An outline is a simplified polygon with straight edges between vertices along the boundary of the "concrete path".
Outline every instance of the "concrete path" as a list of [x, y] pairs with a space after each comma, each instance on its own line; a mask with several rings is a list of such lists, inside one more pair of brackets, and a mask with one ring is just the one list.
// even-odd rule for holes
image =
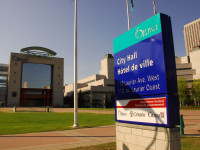
[[8, 135], [0, 136], [0, 150], [58, 150], [79, 147], [102, 144], [106, 143], [115, 142], [115, 126], [103, 126], [101, 127], [92, 128], [78, 129], [72, 130], [58, 131], [48, 132], [32, 133], [24, 134]]
[[[97, 110], [93, 109], [95, 110], [83, 109], [78, 109], [78, 112], [85, 113], [89, 113], [104, 114], [115, 114], [115, 111], [113, 110]], [[51, 113], [52, 112], [61, 113], [71, 113], [69, 112], [73, 113], [74, 112], [74, 108], [50, 108]], [[39, 108], [35, 107], [31, 108], [32, 107], [17, 107], [17, 111], [21, 111], [22, 113], [22, 110], [30, 111], [30, 112], [34, 110], [37, 111], [45, 111], [45, 108], [43, 107]], [[0, 108], [0, 111], [4, 112], [13, 113], [13, 107], [2, 107], [4, 108]]]
[[[104, 114], [115, 114], [115, 111], [113, 110], [114, 111], [110, 110], [92, 110], [82, 109], [78, 109], [78, 112], [85, 113], [89, 113]], [[53, 108], [53, 112], [74, 112], [74, 108]]]
[[185, 124], [184, 133], [187, 135], [200, 136], [200, 110], [180, 110], [180, 114], [183, 114], [184, 124]]

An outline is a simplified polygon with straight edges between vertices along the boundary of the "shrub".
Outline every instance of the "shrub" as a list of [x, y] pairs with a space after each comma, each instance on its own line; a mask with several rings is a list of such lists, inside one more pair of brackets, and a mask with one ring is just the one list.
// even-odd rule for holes
[[181, 106], [187, 105], [191, 105], [192, 103], [192, 101], [190, 99], [190, 92], [188, 88], [187, 81], [184, 77], [180, 77], [182, 78], [178, 78], [177, 82], [178, 84], [178, 89], [179, 99]]
[[198, 104], [199, 106], [200, 98], [200, 79], [195, 79], [192, 84], [191, 92], [192, 94], [192, 98], [195, 102], [195, 106], [196, 105]]

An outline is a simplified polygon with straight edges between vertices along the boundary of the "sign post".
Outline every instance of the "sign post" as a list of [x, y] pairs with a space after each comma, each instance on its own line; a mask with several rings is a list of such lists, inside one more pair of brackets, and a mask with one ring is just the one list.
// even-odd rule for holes
[[[161, 127], [170, 129], [179, 124], [179, 102], [177, 92], [177, 84], [176, 73], [175, 58], [171, 25], [171, 21], [169, 16], [159, 13], [123, 34], [115, 39], [114, 40], [114, 62], [115, 84], [116, 116], [116, 121], [123, 123], [134, 124], [140, 125], [141, 128], [145, 126]], [[165, 134], [170, 134], [170, 131]], [[149, 146], [144, 148], [150, 148]]]

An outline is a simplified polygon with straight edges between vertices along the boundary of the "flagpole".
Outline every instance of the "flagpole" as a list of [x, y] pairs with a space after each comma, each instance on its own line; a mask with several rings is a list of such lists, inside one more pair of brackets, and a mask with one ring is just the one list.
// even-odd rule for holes
[[157, 14], [155, 6], [155, 0], [153, 0], [154, 11], [154, 15], [156, 15]]
[[78, 97], [77, 92], [77, 0], [75, 0], [75, 5], [74, 20], [74, 123], [73, 127], [79, 127], [78, 122], [78, 100], [77, 95]]
[[130, 30], [130, 22], [129, 9], [128, 0], [126, 0], [127, 9], [127, 13], [128, 25], [128, 30]]

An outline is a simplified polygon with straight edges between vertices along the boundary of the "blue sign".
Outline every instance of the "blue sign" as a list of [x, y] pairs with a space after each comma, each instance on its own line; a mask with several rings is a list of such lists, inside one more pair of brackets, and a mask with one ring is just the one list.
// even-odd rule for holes
[[[114, 40], [114, 63], [115, 85], [116, 113], [117, 115], [121, 114], [117, 112], [120, 108], [120, 112], [124, 111], [122, 116], [116, 116], [117, 121], [138, 123], [143, 124], [154, 125], [156, 124], [160, 126], [163, 123], [149, 122], [141, 122], [129, 116], [129, 120], [125, 119], [124, 113], [129, 111], [133, 109], [137, 109], [140, 114], [145, 114], [141, 112], [144, 110], [147, 111], [164, 113], [166, 118], [164, 118], [163, 124], [168, 127], [176, 125], [178, 121], [172, 122], [168, 120], [176, 120], [173, 118], [179, 118], [179, 113], [178, 97], [173, 95], [177, 93], [177, 84], [176, 71], [174, 49], [173, 44], [173, 40], [170, 17], [166, 15], [162, 14], [157, 14], [128, 31], [115, 39]], [[157, 100], [150, 100], [156, 97], [163, 100], [163, 94], [166, 102], [164, 107], [164, 103], [157, 103], [156, 104]], [[125, 102], [131, 103], [131, 107], [123, 106]], [[151, 105], [147, 102], [153, 102], [155, 107], [148, 107]], [[175, 112], [175, 114], [168, 116], [169, 112]], [[172, 104], [176, 104], [176, 106], [167, 108]], [[137, 106], [144, 106], [143, 108]], [[160, 115], [156, 114], [155, 116]], [[148, 118], [148, 115], [145, 116]], [[147, 114], [150, 112], [146, 112]], [[174, 109], [175, 107], [176, 111]]]
[[139, 97], [143, 95], [147, 95], [167, 93], [166, 77], [165, 70], [165, 60], [163, 52], [162, 34], [159, 33], [138, 43], [127, 48], [119, 52], [114, 55], [114, 61], [115, 85], [116, 89], [115, 91], [117, 97]]
[[[147, 95], [166, 94], [171, 93], [177, 93], [177, 88], [175, 60], [173, 48], [173, 42], [171, 48], [166, 48], [166, 42], [170, 45], [168, 41], [171, 38], [163, 36], [164, 35], [161, 17], [161, 14], [158, 14], [137, 26], [120, 36], [114, 40], [114, 63], [115, 85], [115, 93], [116, 98], [131, 98], [139, 97]], [[171, 64], [166, 63], [168, 58]], [[170, 87], [167, 85], [172, 84]]]

